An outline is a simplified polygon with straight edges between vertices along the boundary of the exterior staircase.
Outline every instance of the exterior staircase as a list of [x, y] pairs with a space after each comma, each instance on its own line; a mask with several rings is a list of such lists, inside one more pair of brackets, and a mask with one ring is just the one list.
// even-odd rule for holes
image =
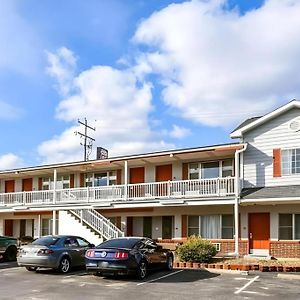
[[79, 222], [97, 235], [103, 240], [106, 240], [114, 238], [123, 237], [125, 233], [116, 226], [106, 218], [94, 209], [75, 209], [73, 210], [68, 210], [68, 214], [72, 216]]

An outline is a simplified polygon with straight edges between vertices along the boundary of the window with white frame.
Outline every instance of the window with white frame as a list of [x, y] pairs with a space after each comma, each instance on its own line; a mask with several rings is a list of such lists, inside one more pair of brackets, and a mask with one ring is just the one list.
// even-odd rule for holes
[[[42, 218], [41, 223], [41, 236], [50, 235], [54, 234], [53, 233], [53, 218]], [[59, 227], [58, 216], [57, 214], [56, 223], [56, 231], [59, 232]]]
[[210, 239], [232, 239], [234, 231], [234, 222], [233, 215], [227, 214], [225, 215], [214, 215], [192, 216], [188, 216], [188, 236], [194, 235], [198, 235], [203, 238]]
[[299, 240], [300, 238], [300, 214], [279, 214], [279, 240]]
[[297, 148], [293, 149], [289, 149], [281, 150], [281, 159], [282, 175], [287, 175], [300, 174], [300, 148]]
[[117, 184], [117, 172], [115, 171], [109, 171], [105, 172], [93, 173], [86, 174], [85, 179], [85, 185], [86, 187], [99, 186], [106, 186], [113, 185]]
[[197, 162], [189, 163], [189, 179], [203, 179], [214, 178], [223, 177], [234, 176], [233, 160], [231, 159], [227, 159], [225, 160], [209, 162], [201, 162], [203, 163]]
[[[70, 188], [70, 176], [68, 175], [58, 175], [57, 178], [56, 185], [56, 189], [65, 189]], [[54, 181], [53, 177], [46, 177], [42, 178], [42, 189], [45, 190], [50, 190], [54, 189]]]

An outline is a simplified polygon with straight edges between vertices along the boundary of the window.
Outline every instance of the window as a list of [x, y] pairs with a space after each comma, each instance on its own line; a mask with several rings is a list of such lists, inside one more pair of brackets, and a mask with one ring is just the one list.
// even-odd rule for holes
[[226, 159], [226, 160], [210, 162], [206, 162], [202, 163], [197, 162], [189, 163], [189, 178], [190, 180], [203, 178], [204, 179], [223, 177], [234, 176], [233, 160], [231, 159]]
[[233, 169], [233, 160], [231, 159], [226, 160], [222, 161], [222, 177], [229, 177], [234, 176]]
[[225, 239], [232, 239], [234, 236], [234, 220], [233, 215], [222, 215], [222, 238]]
[[80, 247], [89, 247], [90, 244], [85, 240], [82, 238], [77, 238], [77, 241]]
[[216, 178], [220, 177], [219, 170], [219, 162], [210, 162], [208, 163], [203, 163], [201, 167], [202, 167], [201, 170], [202, 168], [201, 178], [205, 179], [210, 178]]
[[199, 235], [199, 216], [189, 216], [188, 219], [188, 236], [195, 235]]
[[117, 172], [115, 171], [111, 171], [107, 172], [95, 173], [86, 174], [85, 179], [85, 185], [86, 187], [99, 186], [104, 186], [113, 185], [117, 184]]
[[300, 174], [300, 148], [296, 149], [292, 149], [282, 150], [281, 152], [282, 160], [281, 164], [282, 170], [282, 175], [287, 175]]
[[188, 236], [194, 235], [198, 235], [203, 238], [210, 239], [232, 239], [234, 232], [234, 222], [233, 215], [207, 215], [203, 216], [188, 216]]
[[[65, 189], [70, 188], [70, 176], [68, 175], [59, 175], [58, 177], [57, 175], [56, 188], [57, 189]], [[45, 190], [53, 190], [54, 188], [54, 181], [53, 177], [46, 177], [42, 178], [42, 189]]]
[[300, 239], [300, 214], [279, 214], [279, 240], [289, 240]]
[[[52, 235], [53, 223], [53, 219], [51, 218], [42, 218], [41, 223], [41, 235], [43, 236], [48, 235]], [[59, 232], [58, 214], [57, 213], [56, 226], [56, 231]]]

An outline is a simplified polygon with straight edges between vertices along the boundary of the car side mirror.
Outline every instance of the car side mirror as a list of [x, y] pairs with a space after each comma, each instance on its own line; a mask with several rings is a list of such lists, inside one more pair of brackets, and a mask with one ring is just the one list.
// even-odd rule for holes
[[95, 248], [95, 244], [89, 244], [88, 247], [91, 248]]

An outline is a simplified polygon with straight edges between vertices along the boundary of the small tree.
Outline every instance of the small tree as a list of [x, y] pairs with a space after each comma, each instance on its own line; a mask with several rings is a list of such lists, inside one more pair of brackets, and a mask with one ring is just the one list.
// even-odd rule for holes
[[190, 236], [184, 244], [180, 245], [176, 250], [176, 254], [178, 257], [180, 261], [189, 262], [208, 262], [212, 257], [216, 255], [217, 251], [215, 246], [208, 241], [204, 240], [197, 236]]

